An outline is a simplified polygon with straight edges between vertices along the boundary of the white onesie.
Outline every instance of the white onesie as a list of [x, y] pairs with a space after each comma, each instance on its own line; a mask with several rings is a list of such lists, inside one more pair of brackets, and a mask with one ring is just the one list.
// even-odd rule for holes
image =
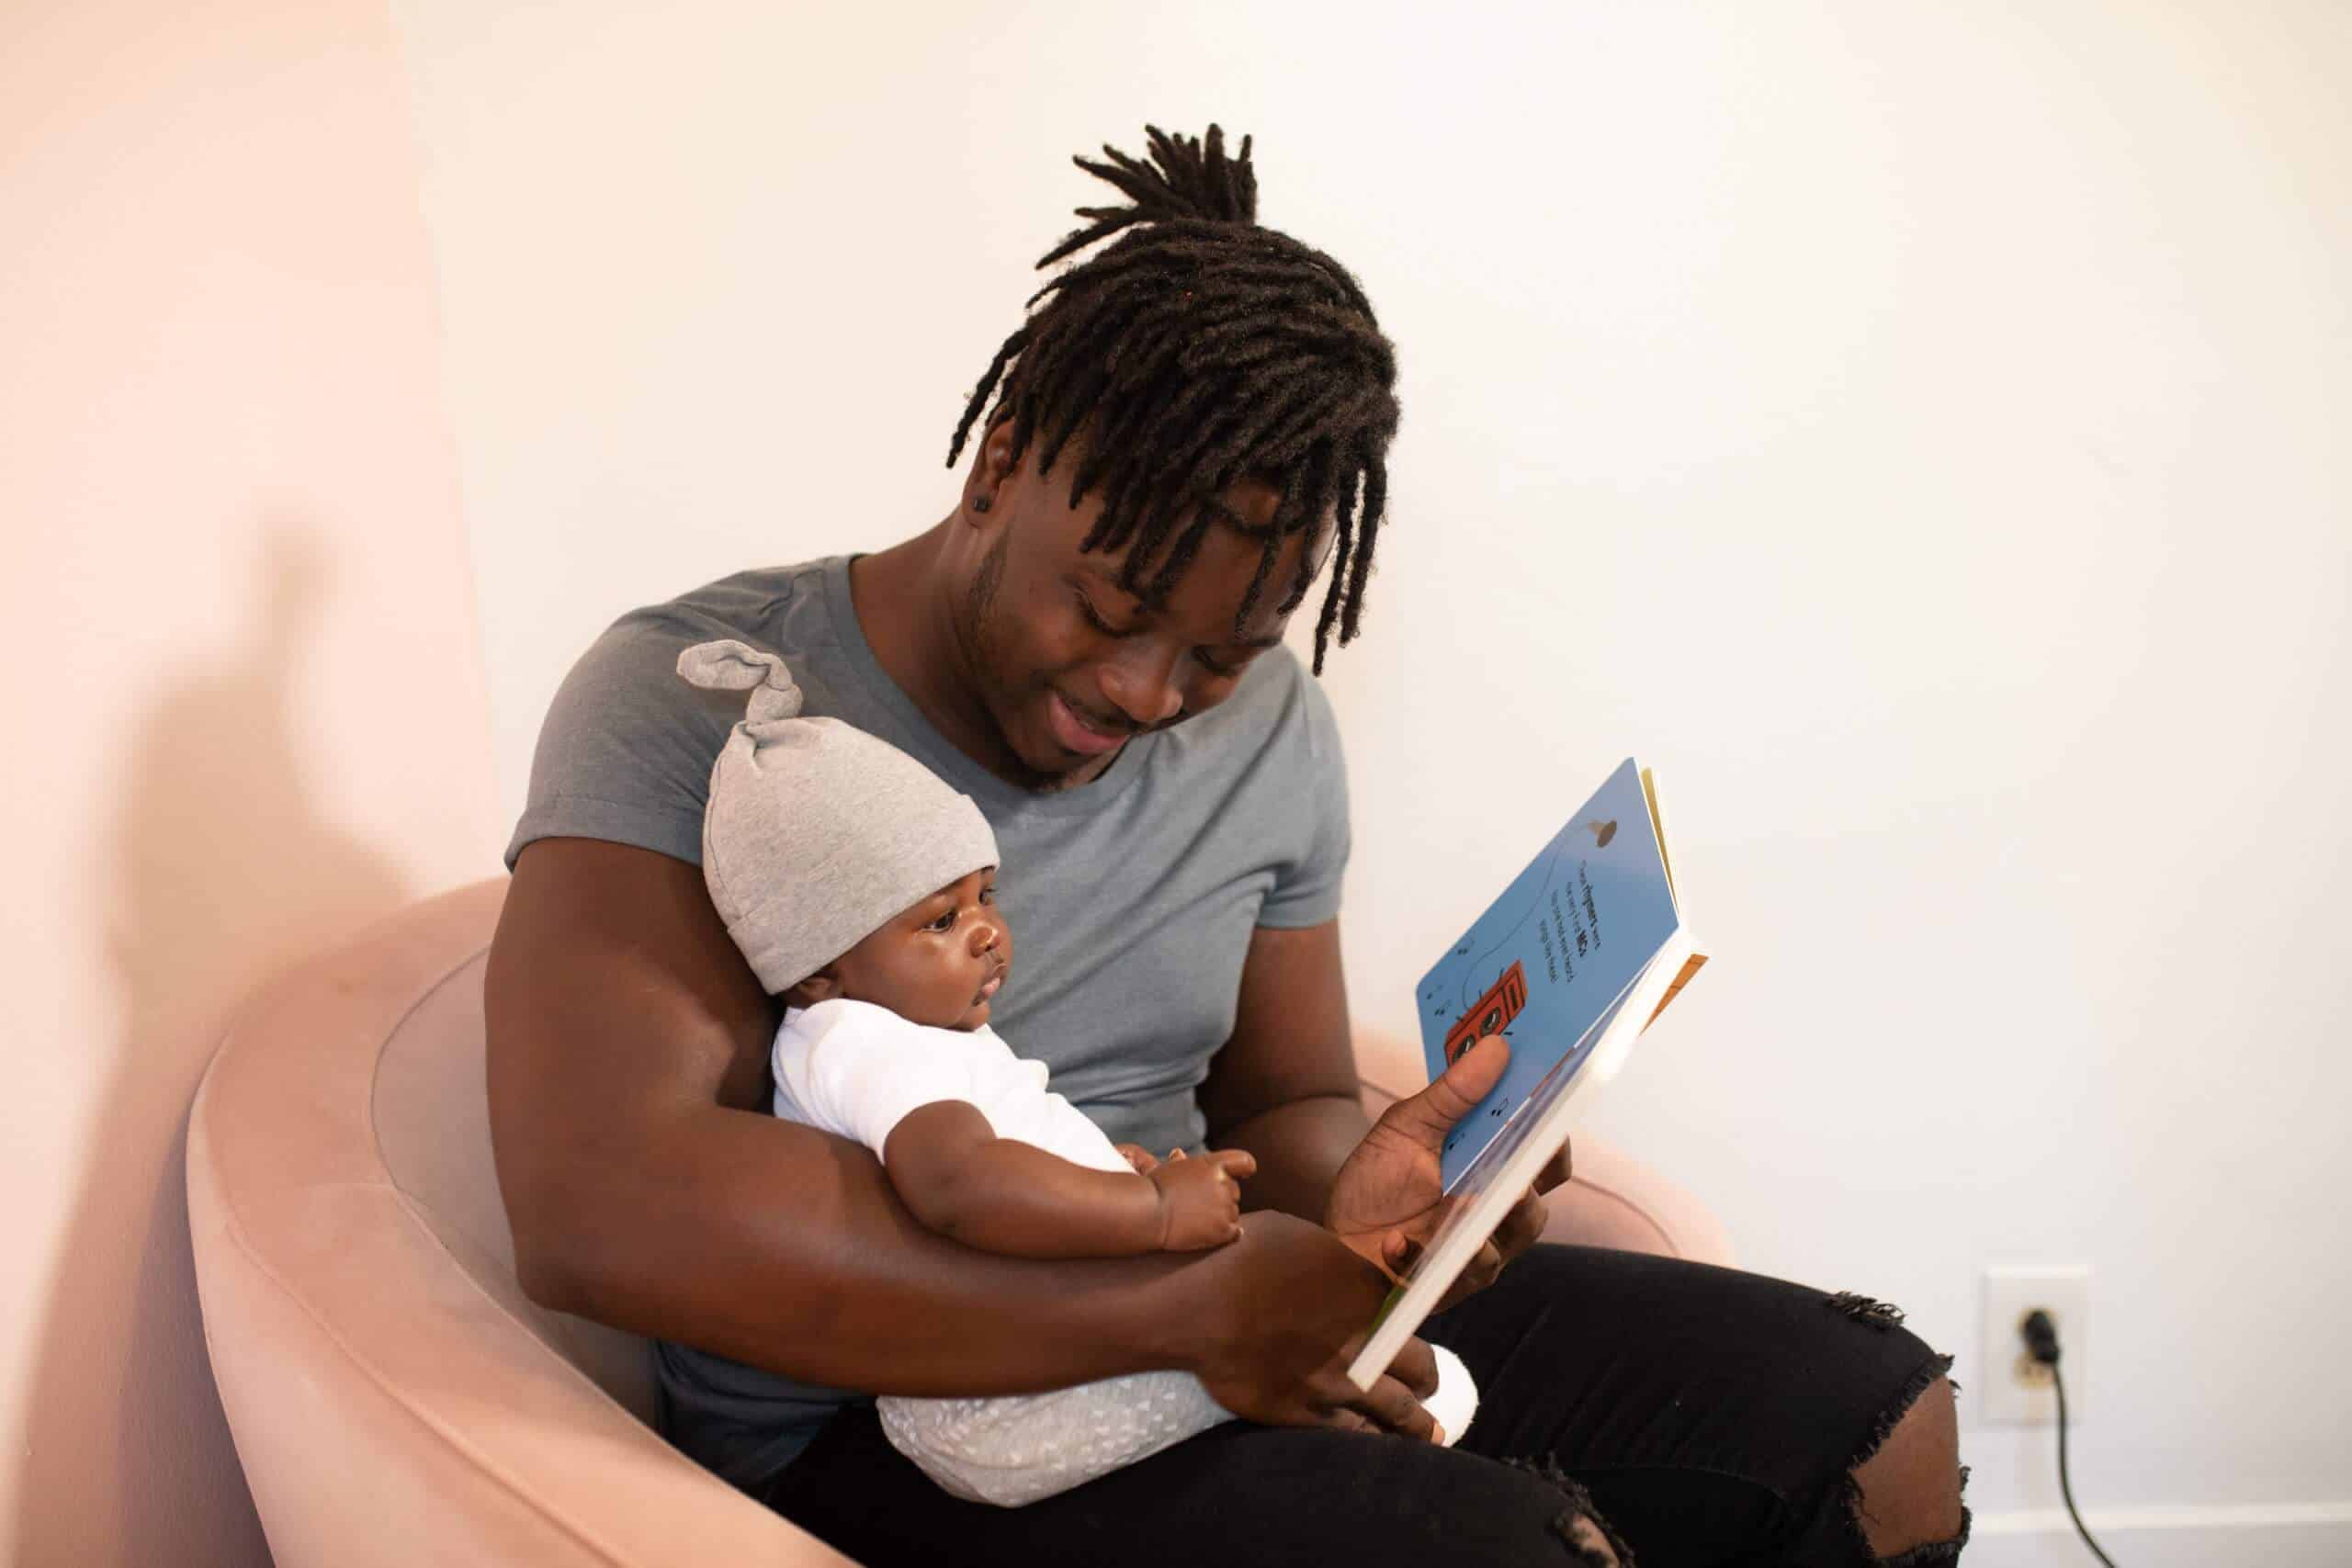
[[[1085, 1167], [1125, 1173], [1132, 1168], [1103, 1133], [1047, 1085], [1048, 1068], [1019, 1057], [988, 1027], [966, 1032], [916, 1024], [883, 1008], [852, 999], [832, 999], [808, 1009], [788, 1009], [773, 1049], [775, 1115], [854, 1139], [880, 1156], [891, 1129], [910, 1111], [936, 1100], [961, 1100], [979, 1109], [998, 1136], [1023, 1141]], [[1191, 1374], [1164, 1371], [1124, 1376], [1046, 1393], [980, 1398], [926, 1399], [887, 1395], [876, 1402], [882, 1425], [890, 1442], [950, 1494], [970, 1500], [1011, 1506], [1047, 1497], [1143, 1458], [1231, 1417]]]
[[[993, 1030], [955, 1031], [917, 1024], [875, 1004], [841, 998], [786, 1012], [773, 1049], [775, 1115], [859, 1141], [880, 1157], [889, 1134], [909, 1112], [937, 1100], [958, 1100], [978, 1107], [999, 1137], [1017, 1139], [1088, 1168], [1124, 1172], [1133, 1169], [1102, 1131], [1047, 1086], [1049, 1072], [1043, 1063], [1019, 1058]], [[949, 1493], [968, 1500], [1012, 1507], [1047, 1497], [1114, 1471], [1231, 1418], [1194, 1376], [1171, 1370], [1123, 1376], [1040, 1394], [939, 1399], [884, 1396], [876, 1404], [888, 1440]], [[1453, 1442], [1467, 1427], [1477, 1398], [1465, 1369], [1452, 1353], [1435, 1346], [1441, 1391], [1426, 1403]]]

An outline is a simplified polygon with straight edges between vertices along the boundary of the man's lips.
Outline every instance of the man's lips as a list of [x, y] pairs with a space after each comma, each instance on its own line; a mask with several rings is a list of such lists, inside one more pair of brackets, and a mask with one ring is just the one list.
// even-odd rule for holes
[[1131, 737], [1131, 731], [1122, 728], [1114, 730], [1099, 727], [1096, 721], [1075, 707], [1057, 690], [1049, 694], [1049, 719], [1057, 739], [1066, 749], [1082, 755], [1098, 755], [1116, 749]]

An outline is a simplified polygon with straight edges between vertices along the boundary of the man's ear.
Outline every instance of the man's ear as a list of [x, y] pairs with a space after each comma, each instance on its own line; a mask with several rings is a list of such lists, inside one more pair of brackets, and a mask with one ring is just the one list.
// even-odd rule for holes
[[966, 495], [965, 518], [973, 526], [982, 528], [989, 526], [987, 517], [1001, 501], [1001, 488], [1015, 469], [1012, 453], [1012, 417], [1004, 412], [989, 425], [976, 450]]

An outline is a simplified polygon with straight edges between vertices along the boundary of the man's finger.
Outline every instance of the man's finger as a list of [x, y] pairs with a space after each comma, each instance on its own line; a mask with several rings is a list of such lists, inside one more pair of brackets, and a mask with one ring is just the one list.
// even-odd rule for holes
[[1457, 1304], [1488, 1287], [1500, 1275], [1502, 1265], [1501, 1255], [1491, 1241], [1469, 1263], [1448, 1289], [1438, 1306], [1441, 1311]]
[[1542, 1168], [1533, 1182], [1534, 1190], [1539, 1194], [1547, 1193], [1569, 1181], [1572, 1176], [1572, 1142], [1564, 1142], [1557, 1154]]
[[1442, 1146], [1444, 1137], [1499, 1081], [1509, 1064], [1510, 1047], [1500, 1035], [1482, 1038], [1454, 1060], [1439, 1078], [1418, 1093], [1391, 1105], [1379, 1120], [1383, 1125], [1432, 1149]]
[[1438, 1367], [1433, 1352], [1426, 1342], [1416, 1337], [1408, 1339], [1388, 1368], [1386, 1375], [1398, 1381], [1418, 1399], [1426, 1399], [1436, 1392], [1439, 1381]]
[[1503, 1258], [1494, 1240], [1490, 1238], [1464, 1268], [1462, 1278], [1473, 1281], [1476, 1287], [1482, 1289], [1492, 1282], [1499, 1275], [1503, 1263]]
[[1357, 1396], [1352, 1407], [1369, 1416], [1383, 1430], [1425, 1441], [1436, 1441], [1436, 1423], [1417, 1397], [1393, 1372], [1377, 1380], [1371, 1390]]
[[1498, 1227], [1493, 1239], [1504, 1260], [1514, 1258], [1533, 1245], [1541, 1236], [1548, 1223], [1549, 1210], [1544, 1199], [1532, 1191], [1510, 1210]]

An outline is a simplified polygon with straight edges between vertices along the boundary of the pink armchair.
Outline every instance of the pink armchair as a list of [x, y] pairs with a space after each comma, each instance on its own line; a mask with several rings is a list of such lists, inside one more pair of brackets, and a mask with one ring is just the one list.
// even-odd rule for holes
[[[190, 1216], [208, 1347], [242, 1462], [280, 1568], [443, 1562], [599, 1564], [735, 1562], [798, 1565], [847, 1561], [690, 1463], [651, 1430], [652, 1381], [644, 1341], [535, 1304], [519, 1289], [491, 1156], [483, 1077], [482, 966], [506, 882], [502, 876], [415, 905], [346, 946], [288, 972], [249, 1002], [209, 1067], [192, 1112], [187, 1161]], [[1689, 1197], [1595, 1140], [1579, 1140], [1575, 1181], [1553, 1198], [1551, 1237], [1724, 1261], [1729, 1254], [1721, 1228]], [[1368, 1035], [1358, 1042], [1372, 1109], [1421, 1078], [1416, 1051]]]

